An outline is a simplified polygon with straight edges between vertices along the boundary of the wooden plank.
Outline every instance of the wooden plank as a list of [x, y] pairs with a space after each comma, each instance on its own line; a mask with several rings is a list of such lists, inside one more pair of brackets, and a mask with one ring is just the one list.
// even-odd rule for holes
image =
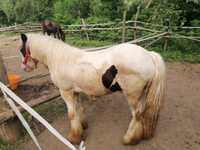
[[5, 68], [3, 60], [1, 53], [0, 54], [0, 81], [7, 85], [8, 84], [8, 80], [6, 68]]

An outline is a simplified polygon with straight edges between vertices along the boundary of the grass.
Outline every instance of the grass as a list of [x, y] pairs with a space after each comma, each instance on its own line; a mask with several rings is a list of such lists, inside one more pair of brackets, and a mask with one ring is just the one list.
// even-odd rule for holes
[[155, 51], [161, 54], [165, 61], [174, 62], [183, 62], [196, 63], [200, 63], [200, 51], [196, 50], [197, 51], [186, 50], [188, 51], [174, 50], [169, 48], [169, 49], [165, 51], [160, 49], [161, 48], [153, 47], [155, 48], [151, 48], [151, 50]]
[[94, 40], [85, 40], [78, 38], [66, 38], [66, 42], [72, 45], [83, 48], [88, 47], [96, 47], [108, 45], [112, 45], [113, 43], [112, 41], [108, 41]]
[[9, 37], [19, 35], [19, 33], [11, 32], [2, 32], [4, 33], [0, 33], [0, 37], [1, 36]]
[[9, 146], [10, 148], [10, 144], [4, 141], [3, 142], [0, 138], [0, 150], [6, 150], [10, 149]]
[[20, 140], [18, 141], [14, 144], [9, 144], [8, 142], [2, 141], [0, 138], [0, 150], [22, 150], [21, 143], [23, 141]]
[[179, 62], [177, 61], [182, 62], [196, 63], [200, 63], [200, 53], [192, 51], [188, 52], [175, 51], [169, 51], [171, 50], [163, 52], [160, 52], [160, 53], [166, 61], [174, 62], [173, 61]]

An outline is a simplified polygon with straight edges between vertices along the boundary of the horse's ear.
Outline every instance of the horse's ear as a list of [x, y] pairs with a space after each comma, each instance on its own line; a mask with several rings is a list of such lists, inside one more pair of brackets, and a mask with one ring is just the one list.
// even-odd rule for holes
[[24, 43], [27, 41], [27, 36], [25, 34], [21, 34], [21, 38]]

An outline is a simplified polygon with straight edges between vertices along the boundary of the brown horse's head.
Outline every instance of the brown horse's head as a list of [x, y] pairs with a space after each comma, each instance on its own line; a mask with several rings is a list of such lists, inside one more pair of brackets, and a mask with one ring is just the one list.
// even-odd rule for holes
[[31, 57], [31, 53], [30, 48], [28, 44], [28, 38], [25, 34], [21, 34], [22, 46], [21, 46], [19, 51], [20, 53], [21, 58], [22, 56], [22, 61], [21, 66], [24, 70], [28, 72], [33, 70], [33, 69], [37, 68], [37, 63], [39, 62], [35, 59]]

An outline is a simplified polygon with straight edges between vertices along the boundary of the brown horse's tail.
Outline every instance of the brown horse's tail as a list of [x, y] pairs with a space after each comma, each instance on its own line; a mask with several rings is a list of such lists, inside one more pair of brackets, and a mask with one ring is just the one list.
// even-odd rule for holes
[[155, 66], [155, 73], [153, 79], [150, 81], [149, 82], [145, 88], [144, 92], [146, 101], [145, 99], [145, 106], [143, 111], [141, 115], [141, 119], [143, 126], [143, 136], [144, 138], [148, 138], [152, 137], [156, 126], [159, 114], [160, 108], [164, 98], [165, 89], [166, 85], [165, 80], [165, 65], [160, 55], [154, 52], [150, 52], [152, 56]]

